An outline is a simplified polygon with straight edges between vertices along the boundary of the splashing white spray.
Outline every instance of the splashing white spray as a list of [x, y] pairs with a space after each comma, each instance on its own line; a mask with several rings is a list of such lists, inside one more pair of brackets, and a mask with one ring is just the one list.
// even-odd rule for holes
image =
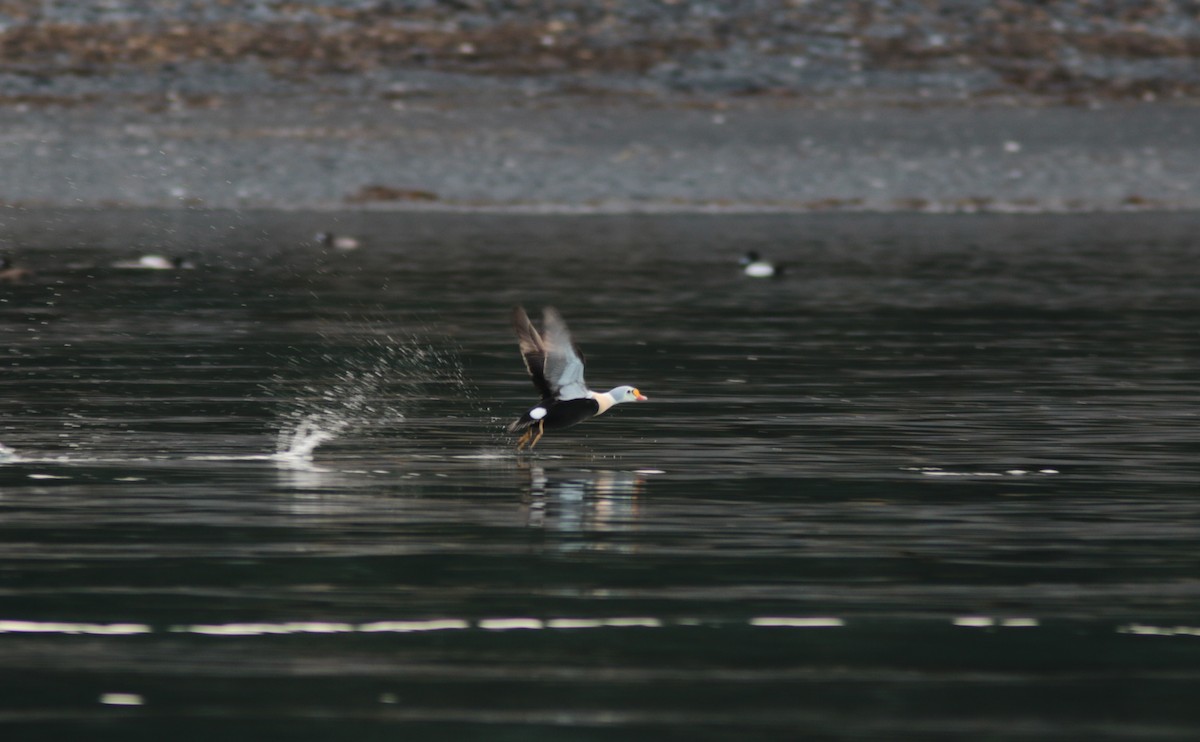
[[[457, 353], [452, 349], [436, 347], [416, 336], [400, 341], [386, 337], [354, 338], [354, 350], [346, 355], [323, 354], [319, 360], [342, 367], [335, 371], [331, 382], [308, 380], [293, 388], [280, 413], [275, 458], [291, 462], [310, 461], [319, 446], [343, 436], [390, 434], [403, 427], [411, 411], [421, 400], [431, 398], [430, 387], [448, 385], [471, 397]], [[289, 365], [311, 374], [311, 364], [301, 359], [292, 359]], [[288, 384], [282, 377], [276, 377], [277, 387]]]
[[288, 460], [310, 461], [316, 448], [323, 443], [336, 438], [341, 431], [349, 425], [348, 421], [332, 417], [318, 412], [303, 418], [292, 424], [286, 424], [281, 428], [277, 441], [276, 458]]

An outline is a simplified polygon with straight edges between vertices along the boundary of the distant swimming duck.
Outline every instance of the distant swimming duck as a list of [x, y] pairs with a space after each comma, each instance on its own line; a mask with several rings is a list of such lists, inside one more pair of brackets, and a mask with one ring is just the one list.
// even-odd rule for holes
[[531, 451], [547, 430], [567, 428], [601, 414], [616, 404], [648, 400], [638, 389], [627, 385], [619, 386], [607, 392], [595, 392], [588, 389], [584, 380], [584, 362], [561, 315], [552, 306], [543, 310], [543, 335], [539, 334], [523, 308], [518, 306], [512, 310], [512, 323], [517, 335], [521, 354], [534, 385], [541, 394], [541, 401], [508, 426], [509, 432], [523, 431], [517, 447], [519, 452], [527, 443]]
[[319, 244], [339, 250], [349, 251], [361, 247], [361, 241], [353, 236], [345, 235], [335, 235], [329, 232], [320, 232], [313, 236]]
[[748, 251], [739, 261], [739, 265], [742, 266], [744, 275], [756, 278], [769, 278], [781, 276], [785, 267], [764, 259], [755, 251]]
[[30, 270], [14, 266], [10, 258], [6, 256], [0, 258], [0, 282], [15, 283], [19, 283], [31, 274]]
[[117, 261], [112, 264], [113, 268], [128, 269], [159, 270], [192, 269], [195, 267], [193, 263], [184, 257], [178, 257], [168, 258], [164, 256], [152, 254], [142, 256], [136, 260]]

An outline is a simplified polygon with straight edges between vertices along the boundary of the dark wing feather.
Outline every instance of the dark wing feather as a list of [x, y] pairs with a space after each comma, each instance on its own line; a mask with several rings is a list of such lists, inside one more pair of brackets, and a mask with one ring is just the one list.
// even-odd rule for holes
[[545, 369], [547, 354], [546, 345], [532, 323], [522, 306], [515, 306], [512, 311], [511, 318], [512, 324], [517, 336], [520, 350], [522, 357], [532, 381], [544, 399], [553, 397], [554, 393], [545, 376]]

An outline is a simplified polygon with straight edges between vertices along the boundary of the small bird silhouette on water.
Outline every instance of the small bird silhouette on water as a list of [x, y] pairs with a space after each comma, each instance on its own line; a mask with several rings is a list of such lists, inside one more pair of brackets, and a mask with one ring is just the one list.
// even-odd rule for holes
[[559, 312], [550, 306], [543, 310], [543, 332], [539, 334], [523, 308], [518, 306], [512, 310], [512, 323], [517, 335], [521, 353], [532, 382], [541, 394], [541, 401], [508, 426], [509, 432], [523, 432], [517, 446], [518, 452], [527, 445], [531, 451], [547, 430], [567, 428], [601, 414], [618, 403], [648, 400], [637, 388], [628, 385], [618, 386], [607, 392], [595, 392], [588, 389], [584, 380], [584, 360], [572, 340], [568, 329]]
[[12, 261], [8, 256], [0, 257], [0, 282], [13, 283], [19, 283], [32, 274], [31, 271], [13, 265]]
[[784, 271], [784, 266], [762, 258], [756, 251], [749, 251], [738, 261], [743, 270], [743, 274], [749, 277], [760, 278], [771, 278], [780, 276]]
[[161, 255], [153, 254], [146, 254], [135, 260], [125, 260], [113, 262], [112, 267], [123, 269], [152, 270], [163, 270], [192, 269], [196, 266], [185, 257], [179, 256], [169, 258]]
[[357, 249], [361, 246], [361, 242], [358, 238], [348, 235], [338, 235], [328, 232], [320, 232], [313, 236], [319, 244], [339, 250], [346, 251]]

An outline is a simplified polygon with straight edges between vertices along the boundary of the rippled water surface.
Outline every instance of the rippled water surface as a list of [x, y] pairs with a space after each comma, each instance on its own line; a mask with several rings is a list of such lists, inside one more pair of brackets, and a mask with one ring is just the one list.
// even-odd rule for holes
[[[1197, 425], [1200, 348], [1200, 216], [1181, 215], [1060, 216], [548, 216], [10, 212], [0, 222], [7, 251], [34, 274], [0, 288], [0, 329], [5, 337], [0, 472], [0, 731], [9, 739], [798, 739], [1194, 739], [1200, 731], [1200, 430]], [[515, 455], [504, 425], [535, 399], [507, 322], [514, 303], [560, 308], [587, 358], [592, 387], [634, 383], [651, 399], [545, 438], [534, 455]], [[780, 280], [746, 279], [735, 263], [750, 248], [788, 263]], [[189, 257], [193, 270], [141, 270], [111, 266], [149, 252]], [[319, 229], [358, 236], [361, 248], [340, 252], [312, 242]]]

